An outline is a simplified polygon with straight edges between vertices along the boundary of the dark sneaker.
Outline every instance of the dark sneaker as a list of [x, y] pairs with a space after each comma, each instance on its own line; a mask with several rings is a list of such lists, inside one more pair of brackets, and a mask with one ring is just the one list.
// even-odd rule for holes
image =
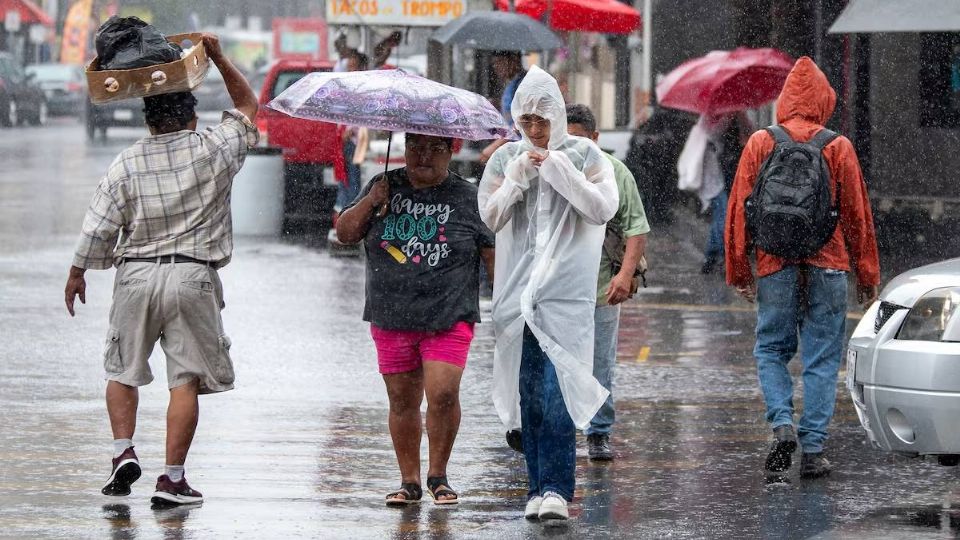
[[819, 478], [830, 474], [832, 469], [830, 462], [823, 456], [822, 452], [816, 453], [811, 453], [803, 452], [801, 460], [800, 474], [801, 478]]
[[588, 446], [588, 451], [589, 459], [593, 461], [612, 461], [614, 456], [609, 443], [609, 434], [591, 434], [587, 436]]
[[151, 499], [151, 502], [156, 505], [164, 505], [195, 504], [203, 502], [203, 497], [201, 493], [194, 490], [188, 485], [186, 479], [182, 478], [179, 482], [174, 482], [166, 475], [162, 475], [158, 479], [155, 493]]
[[506, 441], [508, 446], [512, 449], [520, 453], [523, 453], [522, 433], [521, 430], [511, 430], [506, 433]]
[[792, 425], [783, 425], [774, 429], [774, 433], [775, 441], [772, 443], [770, 451], [765, 462], [765, 469], [770, 472], [783, 472], [790, 469], [792, 462], [791, 456], [797, 447], [797, 439]]
[[128, 496], [131, 492], [130, 486], [141, 476], [141, 470], [138, 459], [132, 446], [124, 451], [121, 455], [112, 459], [112, 469], [111, 474], [106, 483], [101, 490], [102, 494], [110, 496]]

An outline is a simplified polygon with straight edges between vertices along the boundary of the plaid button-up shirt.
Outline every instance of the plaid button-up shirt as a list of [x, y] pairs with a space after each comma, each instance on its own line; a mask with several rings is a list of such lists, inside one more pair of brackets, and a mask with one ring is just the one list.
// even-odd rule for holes
[[230, 197], [233, 179], [243, 165], [248, 148], [258, 143], [258, 130], [239, 110], [225, 112], [220, 124], [203, 132], [185, 131], [145, 137], [121, 153], [113, 162], [97, 188], [85, 217], [73, 265], [84, 269], [107, 269], [125, 257], [153, 257], [178, 254], [209, 262], [220, 268], [229, 262], [233, 248]]

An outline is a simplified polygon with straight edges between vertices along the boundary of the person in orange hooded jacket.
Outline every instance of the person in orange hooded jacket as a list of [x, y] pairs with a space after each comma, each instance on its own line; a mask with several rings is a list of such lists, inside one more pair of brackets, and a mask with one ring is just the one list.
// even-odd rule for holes
[[[764, 129], [752, 134], [743, 151], [730, 196], [725, 232], [726, 280], [748, 301], [758, 303], [755, 355], [766, 408], [766, 419], [774, 430], [774, 439], [764, 467], [770, 472], [785, 472], [791, 467], [791, 457], [799, 442], [802, 450], [801, 477], [818, 477], [830, 473], [830, 464], [822, 455], [828, 424], [832, 418], [845, 329], [848, 271], [856, 273], [858, 300], [866, 306], [876, 300], [880, 277], [876, 241], [868, 195], [855, 150], [848, 139], [840, 135], [822, 149], [829, 169], [832, 193], [840, 189], [839, 224], [820, 251], [806, 260], [786, 260], [752, 247], [746, 221], [745, 204], [763, 164], [775, 146], [774, 138]], [[810, 58], [800, 57], [788, 76], [777, 104], [777, 122], [797, 142], [808, 142], [821, 130], [834, 111], [837, 95], [822, 72]], [[804, 409], [795, 434], [793, 424], [793, 382], [786, 366], [796, 353], [799, 343], [802, 347]], [[755, 251], [757, 279], [753, 278], [749, 252]]]

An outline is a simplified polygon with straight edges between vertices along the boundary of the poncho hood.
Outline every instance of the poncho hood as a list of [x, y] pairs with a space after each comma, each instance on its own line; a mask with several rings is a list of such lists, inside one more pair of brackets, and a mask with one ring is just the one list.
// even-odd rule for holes
[[[550, 140], [548, 144], [550, 150], [556, 149], [563, 145], [568, 136], [565, 103], [557, 81], [545, 71], [537, 66], [532, 66], [517, 88], [511, 107], [512, 118], [517, 122], [522, 115], [530, 114], [537, 115], [550, 121]], [[535, 146], [521, 128], [522, 141], [531, 147]]]

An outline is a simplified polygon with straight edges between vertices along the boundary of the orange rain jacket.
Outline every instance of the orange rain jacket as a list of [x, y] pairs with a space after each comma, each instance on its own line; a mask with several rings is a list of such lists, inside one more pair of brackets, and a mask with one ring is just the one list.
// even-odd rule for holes
[[[817, 254], [803, 261], [789, 261], [756, 249], [757, 273], [759, 277], [770, 275], [791, 264], [803, 263], [818, 267], [849, 271], [855, 268], [858, 284], [864, 286], [878, 285], [880, 281], [878, 253], [870, 205], [864, 180], [854, 148], [846, 137], [839, 136], [823, 149], [828, 164], [834, 193], [837, 185], [841, 186], [839, 224], [831, 238]], [[762, 164], [774, 149], [775, 139], [765, 130], [759, 130], [751, 136], [742, 153], [729, 200], [725, 232], [726, 275], [728, 284], [738, 287], [746, 287], [754, 282], [749, 256], [750, 240], [746, 225], [745, 202], [751, 193]], [[836, 94], [823, 73], [809, 57], [802, 57], [796, 63], [787, 78], [777, 103], [777, 121], [795, 140], [807, 142], [822, 128], [834, 111]]]

